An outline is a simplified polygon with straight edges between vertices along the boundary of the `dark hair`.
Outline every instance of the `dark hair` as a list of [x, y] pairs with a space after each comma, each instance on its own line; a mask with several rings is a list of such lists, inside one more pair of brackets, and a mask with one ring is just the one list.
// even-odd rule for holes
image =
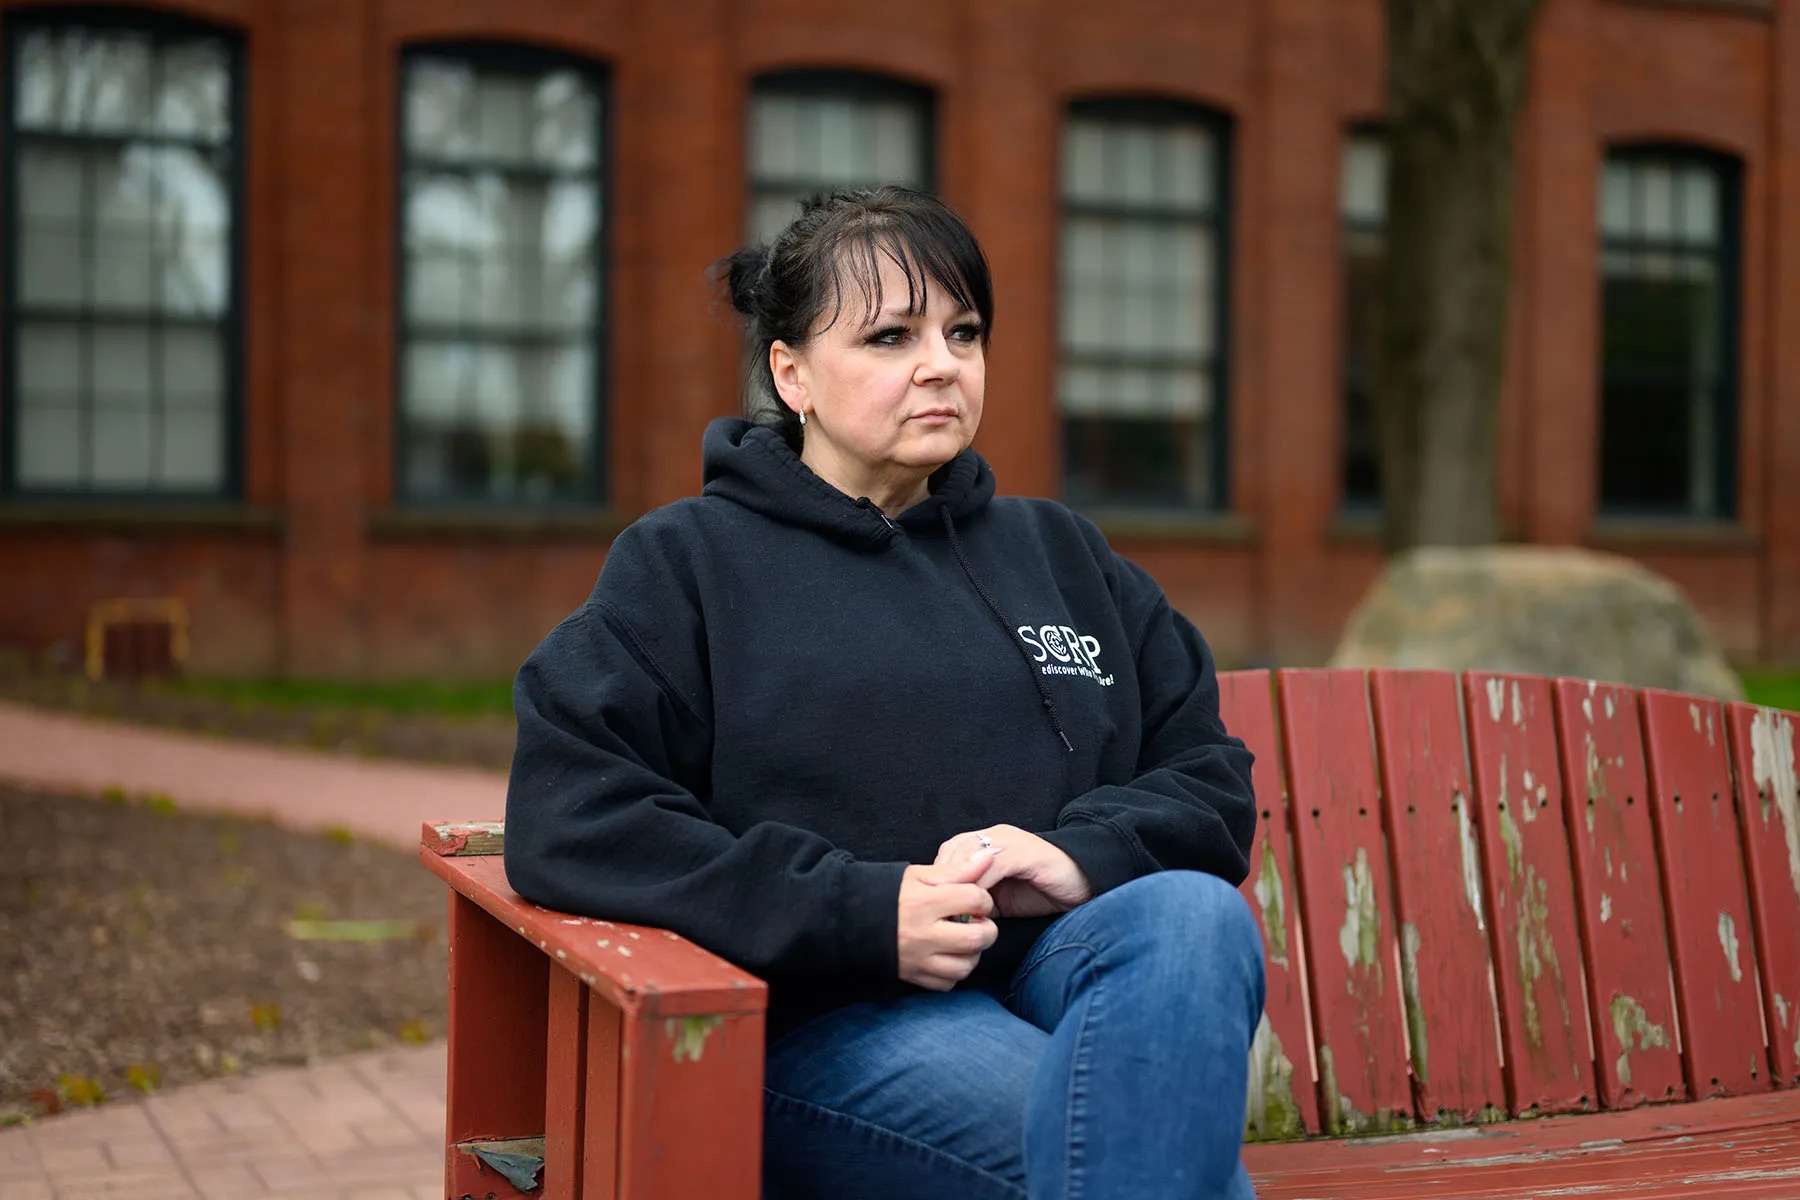
[[984, 346], [992, 328], [992, 284], [987, 262], [972, 232], [954, 211], [930, 194], [892, 185], [815, 195], [801, 202], [799, 214], [767, 247], [745, 247], [717, 264], [717, 273], [725, 277], [733, 307], [742, 316], [747, 336], [744, 404], [747, 417], [777, 426], [797, 446], [801, 432], [797, 416], [777, 396], [768, 362], [770, 345], [778, 339], [797, 349], [803, 348], [827, 314], [826, 329], [843, 314], [852, 284], [871, 316], [880, 308], [880, 258], [885, 257], [899, 267], [907, 279], [909, 315], [916, 315], [924, 306], [928, 280], [937, 282], [958, 306], [978, 313]]

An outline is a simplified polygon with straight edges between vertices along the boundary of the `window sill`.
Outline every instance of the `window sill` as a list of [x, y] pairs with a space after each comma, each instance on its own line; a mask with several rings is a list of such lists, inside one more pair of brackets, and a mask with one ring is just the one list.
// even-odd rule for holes
[[1243, 517], [1228, 513], [1200, 513], [1164, 510], [1086, 509], [1082, 513], [1096, 524], [1109, 541], [1160, 542], [1186, 542], [1198, 544], [1245, 546], [1254, 543], [1257, 535], [1254, 523]]
[[1763, 538], [1734, 521], [1727, 520], [1626, 517], [1596, 517], [1588, 532], [1586, 543], [1590, 548], [1627, 553], [1662, 551], [1681, 553], [1738, 554], [1761, 551]]
[[[1367, 511], [1339, 510], [1334, 516], [1326, 532], [1327, 542], [1336, 546], [1385, 550], [1383, 523], [1381, 513]], [[1520, 533], [1515, 525], [1502, 522], [1493, 545], [1513, 545], [1522, 544]]]
[[1382, 515], [1374, 511], [1340, 509], [1334, 514], [1326, 534], [1329, 543], [1335, 546], [1381, 549], [1383, 542]]
[[1745, 16], [1773, 21], [1775, 13], [1775, 0], [1613, 0], [1613, 2], [1630, 6], [1673, 9]]
[[281, 514], [274, 509], [227, 503], [185, 503], [149, 500], [137, 502], [24, 499], [0, 500], [0, 531], [95, 533], [122, 533], [137, 536], [179, 536], [198, 533], [232, 533], [258, 536], [279, 535], [286, 524]]
[[370, 514], [366, 526], [371, 540], [385, 542], [434, 541], [464, 541], [505, 544], [528, 544], [548, 542], [609, 542], [631, 523], [631, 518], [613, 509], [556, 510], [455, 508], [388, 509]]

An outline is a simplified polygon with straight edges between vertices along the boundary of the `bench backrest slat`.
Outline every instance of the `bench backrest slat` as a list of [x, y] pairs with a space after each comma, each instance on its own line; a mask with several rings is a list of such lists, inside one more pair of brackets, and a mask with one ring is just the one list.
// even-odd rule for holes
[[1394, 872], [1394, 892], [1400, 938], [1403, 988], [1417, 1113], [1424, 1121], [1464, 1123], [1503, 1112], [1506, 1101], [1497, 1037], [1478, 849], [1468, 805], [1470, 783], [1456, 677], [1450, 672], [1382, 671], [1370, 674], [1384, 813]]
[[1640, 695], [1650, 782], [1651, 808], [1668, 912], [1685, 1063], [1691, 1096], [1698, 1098], [1766, 1090], [1770, 1085], [1755, 975], [1754, 932], [1750, 918], [1742, 849], [1722, 711], [1714, 700], [1645, 689]]
[[1650, 814], [1648, 787], [1636, 693], [1628, 687], [1565, 679], [1554, 683], [1564, 785], [1570, 812], [1569, 833], [1595, 1045], [1601, 1104], [1611, 1110], [1681, 1098], [1686, 1092], [1679, 1050], [1664, 904]]
[[1228, 728], [1254, 752], [1253, 784], [1258, 804], [1258, 821], [1250, 861], [1250, 874], [1241, 889], [1258, 918], [1264, 938], [1267, 990], [1264, 1014], [1253, 1050], [1247, 1123], [1249, 1135], [1262, 1139], [1288, 1138], [1321, 1131], [1317, 1094], [1313, 1080], [1300, 955], [1299, 927], [1288, 808], [1284, 791], [1276, 727], [1271, 675], [1266, 671], [1242, 671], [1221, 675], [1221, 710]]
[[1589, 1020], [1581, 982], [1582, 967], [1555, 725], [1548, 681], [1541, 677], [1470, 671], [1464, 678], [1469, 738], [1489, 904], [1489, 929], [1495, 966], [1511, 1112], [1543, 1114], [1581, 1110], [1595, 1105], [1598, 1091], [1593, 1075]]
[[1728, 718], [1736, 770], [1737, 793], [1746, 836], [1752, 911], [1759, 957], [1759, 966], [1777, 1087], [1800, 1084], [1800, 774], [1795, 767], [1800, 758], [1800, 721], [1794, 714], [1740, 703], [1729, 705]]
[[1295, 670], [1281, 673], [1279, 692], [1296, 861], [1324, 1121], [1330, 1132], [1370, 1132], [1410, 1123], [1412, 1108], [1396, 963], [1396, 936], [1388, 868], [1382, 834], [1365, 676], [1354, 670]]

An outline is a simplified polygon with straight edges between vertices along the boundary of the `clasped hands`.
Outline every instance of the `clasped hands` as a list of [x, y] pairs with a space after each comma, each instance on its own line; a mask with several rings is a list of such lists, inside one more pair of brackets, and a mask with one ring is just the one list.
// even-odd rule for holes
[[957, 834], [941, 844], [933, 864], [907, 866], [899, 891], [898, 930], [899, 974], [903, 980], [931, 990], [946, 991], [968, 976], [999, 934], [994, 916], [1017, 917], [1055, 915], [1091, 899], [1092, 889], [1084, 873], [1067, 854], [1044, 839], [1014, 826], [1002, 824]]

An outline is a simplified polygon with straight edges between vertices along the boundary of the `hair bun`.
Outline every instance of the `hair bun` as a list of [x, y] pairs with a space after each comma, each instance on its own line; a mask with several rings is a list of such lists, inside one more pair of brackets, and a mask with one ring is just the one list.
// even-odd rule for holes
[[727, 257], [724, 264], [728, 291], [734, 310], [744, 317], [755, 317], [757, 298], [762, 278], [768, 265], [770, 248], [765, 246], [752, 246], [740, 249]]

